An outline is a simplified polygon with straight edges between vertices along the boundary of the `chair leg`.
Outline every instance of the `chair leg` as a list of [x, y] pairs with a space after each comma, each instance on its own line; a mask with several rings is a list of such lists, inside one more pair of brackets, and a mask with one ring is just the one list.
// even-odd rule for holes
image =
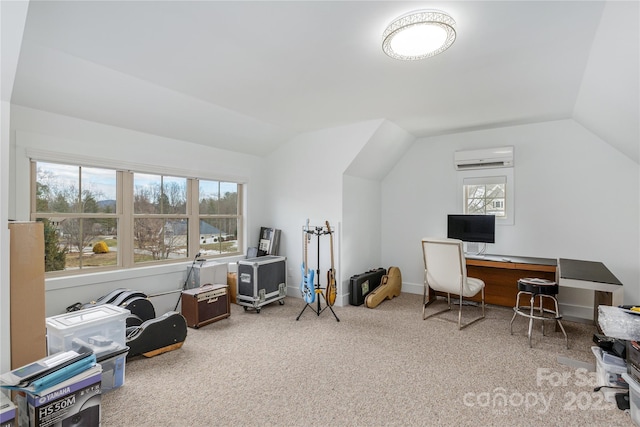
[[535, 295], [533, 294], [531, 295], [530, 304], [530, 317], [529, 321], [528, 334], [529, 346], [531, 349], [532, 345], [532, 336], [533, 322], [535, 303]]
[[[452, 307], [451, 302], [451, 294], [447, 292], [447, 308], [443, 310], [427, 315], [426, 312], [426, 307], [436, 300], [435, 297], [433, 300], [429, 299], [430, 289], [426, 277], [426, 269], [425, 274], [423, 294], [423, 299], [422, 316], [424, 320], [446, 312], [451, 311]], [[479, 317], [463, 325], [461, 317], [462, 313], [463, 297], [459, 295], [459, 306], [458, 321], [457, 321], [459, 330], [464, 328], [479, 320], [485, 318], [485, 291], [482, 287], [482, 316]], [[449, 319], [444, 319], [450, 321]]]
[[482, 315], [477, 317], [474, 319], [464, 324], [461, 323], [461, 318], [463, 301], [463, 297], [459, 296], [460, 300], [459, 317], [458, 322], [459, 326], [459, 330], [471, 325], [485, 318], [485, 300], [484, 289], [483, 287], [481, 297], [482, 311]]
[[425, 279], [424, 291], [423, 296], [423, 307], [422, 316], [424, 321], [429, 318], [443, 313], [451, 310], [450, 295], [447, 296], [448, 300], [448, 306], [446, 309], [427, 315], [426, 312], [426, 307], [428, 306], [436, 300], [436, 297], [432, 300], [428, 298], [430, 288], [429, 288], [428, 284]]

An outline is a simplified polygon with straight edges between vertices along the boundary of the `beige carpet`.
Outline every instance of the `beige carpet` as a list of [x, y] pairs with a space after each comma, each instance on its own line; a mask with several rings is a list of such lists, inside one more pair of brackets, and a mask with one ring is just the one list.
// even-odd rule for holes
[[[594, 393], [595, 375], [577, 367], [596, 364], [591, 348], [595, 328], [588, 324], [564, 322], [570, 341], [570, 350], [565, 349], [563, 336], [549, 324], [547, 335], [542, 338], [538, 327], [534, 333], [534, 348], [528, 348], [525, 318], [516, 319], [513, 336], [509, 332], [511, 309], [489, 306], [485, 320], [459, 332], [456, 325], [436, 318], [425, 320], [421, 318], [421, 295], [404, 294], [373, 309], [352, 306], [334, 307], [339, 323], [327, 309], [319, 316], [307, 308], [299, 321], [294, 320], [305, 305], [301, 299], [287, 298], [284, 306], [276, 303], [263, 307], [259, 314], [233, 304], [231, 317], [198, 329], [189, 329], [187, 339], [181, 349], [150, 358], [130, 359], [126, 365], [125, 385], [102, 396], [102, 426], [386, 426], [584, 426], [589, 425], [632, 426], [629, 414], [604, 401], [600, 392]], [[477, 313], [478, 307], [464, 307], [469, 316]], [[571, 363], [558, 363], [558, 357]]]

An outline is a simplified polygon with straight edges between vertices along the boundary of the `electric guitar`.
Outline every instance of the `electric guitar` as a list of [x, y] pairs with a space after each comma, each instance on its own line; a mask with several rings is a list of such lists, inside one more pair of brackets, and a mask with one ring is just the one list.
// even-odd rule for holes
[[301, 268], [302, 278], [300, 288], [304, 301], [308, 304], [315, 302], [314, 275], [314, 270], [310, 269], [307, 269], [307, 248], [308, 240], [309, 220], [307, 220], [303, 235], [304, 241], [304, 259]]
[[336, 284], [334, 264], [333, 239], [333, 233], [330, 228], [329, 221], [326, 221], [326, 226], [329, 233], [330, 238], [331, 260], [331, 268], [328, 270], [327, 275], [326, 301], [329, 306], [333, 306], [335, 302], [337, 293]]

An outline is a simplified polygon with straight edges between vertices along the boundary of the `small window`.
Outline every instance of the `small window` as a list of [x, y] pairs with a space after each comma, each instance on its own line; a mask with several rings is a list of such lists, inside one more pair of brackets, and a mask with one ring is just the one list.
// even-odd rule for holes
[[467, 178], [463, 179], [464, 191], [464, 214], [470, 214], [494, 215], [497, 217], [506, 217], [505, 207], [506, 187], [506, 176], [491, 176], [493, 177], [471, 178]]
[[496, 224], [503, 225], [512, 225], [514, 221], [514, 189], [513, 168], [495, 168], [483, 170], [470, 170], [458, 172], [460, 197], [458, 207], [460, 212], [467, 214], [496, 215]]

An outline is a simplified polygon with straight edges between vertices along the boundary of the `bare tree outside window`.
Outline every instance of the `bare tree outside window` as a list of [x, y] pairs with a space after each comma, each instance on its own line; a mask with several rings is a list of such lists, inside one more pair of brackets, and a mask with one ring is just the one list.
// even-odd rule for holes
[[130, 268], [143, 263], [179, 262], [200, 252], [207, 257], [218, 257], [242, 253], [241, 242], [238, 238], [243, 224], [241, 207], [242, 185], [234, 182], [211, 181], [188, 178], [32, 160], [31, 220], [45, 222], [46, 271], [56, 275], [66, 275], [88, 269]]
[[200, 252], [207, 254], [216, 254], [233, 253], [238, 251], [239, 205], [238, 184], [225, 182], [201, 180], [199, 184], [199, 234]]
[[467, 214], [483, 214], [501, 216], [505, 215], [504, 205], [505, 195], [505, 184], [491, 184], [489, 185], [469, 185], [465, 186], [465, 193]]
[[496, 177], [491, 177], [473, 178], [465, 179], [463, 184], [464, 198], [464, 213], [470, 214], [494, 215], [497, 217], [506, 217], [506, 179], [500, 175]]
[[187, 193], [187, 178], [182, 178], [136, 173], [134, 177], [134, 262], [142, 262], [156, 260], [183, 258], [187, 256], [188, 240], [188, 221], [186, 217]]

